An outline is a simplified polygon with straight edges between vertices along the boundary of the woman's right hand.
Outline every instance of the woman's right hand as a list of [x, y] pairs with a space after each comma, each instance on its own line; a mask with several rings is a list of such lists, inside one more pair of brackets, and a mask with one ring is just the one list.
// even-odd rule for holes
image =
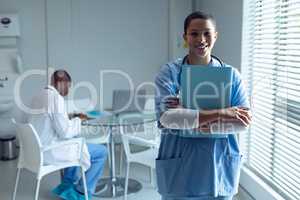
[[166, 109], [167, 108], [169, 109], [182, 108], [181, 104], [180, 106], [180, 101], [178, 97], [172, 96], [169, 97], [168, 96], [165, 100]]
[[80, 113], [72, 113], [70, 114], [69, 115], [69, 119], [71, 119], [77, 117], [81, 119], [82, 120], [87, 120], [88, 118], [86, 114]]

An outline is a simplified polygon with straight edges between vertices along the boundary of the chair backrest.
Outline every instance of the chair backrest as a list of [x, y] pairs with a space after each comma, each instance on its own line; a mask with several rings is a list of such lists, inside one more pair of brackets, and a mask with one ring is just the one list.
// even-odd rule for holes
[[144, 112], [145, 113], [151, 113], [155, 112], [155, 102], [154, 98], [147, 98], [145, 103]]
[[145, 139], [149, 139], [154, 140], [158, 142], [160, 139], [160, 130], [157, 125], [157, 122], [155, 121], [151, 122], [144, 123], [144, 133], [140, 136], [143, 137]]
[[[121, 121], [132, 121], [132, 119], [135, 119], [141, 122], [140, 124], [129, 126], [122, 126], [120, 130], [121, 130], [121, 136], [122, 134], [129, 135], [131, 139], [132, 137], [139, 138], [146, 140], [147, 140], [152, 143], [155, 141], [157, 144], [158, 145], [159, 145], [160, 139], [160, 131], [157, 126], [157, 122], [155, 121], [151, 121], [149, 122], [146, 118], [143, 123], [143, 118], [141, 118], [142, 115], [138, 113], [133, 113], [131, 114], [127, 114], [119, 117]], [[129, 143], [134, 143], [131, 141], [129, 141]]]
[[20, 142], [20, 146], [22, 154], [21, 153], [19, 163], [19, 167], [25, 168], [35, 173], [38, 173], [41, 166], [42, 166], [43, 162], [43, 155], [41, 150], [42, 146], [39, 137], [34, 128], [31, 124], [21, 124], [17, 123], [16, 125], [16, 129]]
[[145, 156], [141, 156], [135, 157], [136, 152], [131, 152], [130, 148], [130, 144], [134, 144], [141, 145], [142, 143], [147, 146], [149, 147], [150, 146], [145, 144], [148, 143], [147, 140], [139, 141], [138, 137], [126, 134], [122, 134], [121, 136], [122, 138], [122, 142], [127, 160], [129, 162], [133, 161], [136, 162], [141, 163], [145, 165], [152, 167], [150, 168], [155, 168], [155, 159], [157, 156], [158, 152], [158, 148], [152, 148], [154, 147], [153, 145], [150, 149], [146, 149], [142, 151], [139, 151], [138, 154], [142, 154]]
[[[144, 133], [149, 136], [153, 138], [154, 136], [155, 138], [155, 140], [159, 140], [160, 136], [160, 130], [159, 130], [157, 125], [157, 121], [156, 121], [149, 123], [145, 123], [144, 126]], [[147, 114], [148, 113], [155, 113], [155, 99], [153, 98], [147, 98], [146, 100], [145, 107], [143, 113]]]
[[128, 135], [124, 134], [121, 135], [122, 139], [122, 143], [124, 148], [125, 154], [127, 156], [127, 160], [128, 159], [130, 160], [132, 155], [131, 154], [129, 143], [129, 139], [130, 137]]

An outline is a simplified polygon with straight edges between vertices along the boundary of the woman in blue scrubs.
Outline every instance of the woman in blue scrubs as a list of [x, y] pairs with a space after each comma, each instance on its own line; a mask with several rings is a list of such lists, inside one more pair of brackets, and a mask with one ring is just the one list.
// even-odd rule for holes
[[[207, 199], [230, 200], [237, 192], [242, 158], [236, 134], [232, 133], [232, 129], [228, 130], [222, 129], [222, 137], [209, 137], [211, 133], [211, 123], [222, 123], [226, 124], [226, 120], [230, 121], [236, 127], [236, 131], [240, 131], [251, 123], [251, 117], [246, 93], [241, 80], [240, 75], [237, 70], [233, 69], [233, 76], [231, 88], [231, 107], [223, 109], [211, 110], [195, 110], [183, 108], [180, 103], [177, 97], [180, 91], [180, 80], [181, 68], [183, 64], [196, 65], [204, 65], [208, 67], [231, 67], [210, 54], [218, 35], [215, 21], [212, 16], [206, 14], [201, 12], [194, 12], [185, 19], [184, 26], [184, 33], [183, 37], [188, 47], [189, 53], [184, 59], [180, 58], [163, 66], [156, 77], [155, 83], [157, 88], [156, 99], [156, 109], [162, 133], [158, 157], [156, 161], [156, 170], [157, 174], [158, 190], [161, 195], [163, 200], [209, 200]], [[208, 137], [184, 137], [181, 134], [183, 129], [182, 124], [189, 125], [191, 129], [196, 129], [207, 133]], [[177, 124], [176, 128], [172, 128], [170, 124]]]

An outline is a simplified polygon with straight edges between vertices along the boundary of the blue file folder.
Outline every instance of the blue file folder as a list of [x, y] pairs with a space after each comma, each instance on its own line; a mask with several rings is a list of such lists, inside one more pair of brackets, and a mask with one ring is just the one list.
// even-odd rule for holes
[[[180, 79], [181, 83], [180, 95], [183, 107], [192, 109], [203, 110], [207, 110], [225, 108], [231, 106], [231, 96], [232, 80], [233, 72], [231, 67], [219, 67], [195, 65], [182, 65], [182, 71]], [[228, 136], [223, 134], [217, 135], [218, 134], [211, 135], [192, 130], [187, 130], [182, 132], [182, 136], [187, 137], [226, 137]]]

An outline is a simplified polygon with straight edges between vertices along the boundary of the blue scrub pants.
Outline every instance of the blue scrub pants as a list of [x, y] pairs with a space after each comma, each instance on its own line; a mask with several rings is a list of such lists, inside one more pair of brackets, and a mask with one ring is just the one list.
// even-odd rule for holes
[[229, 197], [222, 196], [224, 197], [211, 197], [195, 198], [182, 198], [178, 197], [180, 198], [172, 197], [162, 197], [161, 200], [231, 200], [234, 198], [231, 196], [227, 196]]
[[[89, 195], [91, 195], [94, 193], [96, 185], [102, 174], [106, 158], [107, 158], [107, 150], [105, 146], [98, 144], [87, 144], [88, 150], [90, 154], [91, 161], [91, 165], [89, 169], [85, 172], [86, 177], [87, 189]], [[76, 188], [79, 192], [84, 193], [84, 190], [82, 178], [80, 178], [81, 172], [79, 167], [72, 167], [64, 169], [64, 173], [63, 182], [76, 183], [79, 179], [79, 182]]]

